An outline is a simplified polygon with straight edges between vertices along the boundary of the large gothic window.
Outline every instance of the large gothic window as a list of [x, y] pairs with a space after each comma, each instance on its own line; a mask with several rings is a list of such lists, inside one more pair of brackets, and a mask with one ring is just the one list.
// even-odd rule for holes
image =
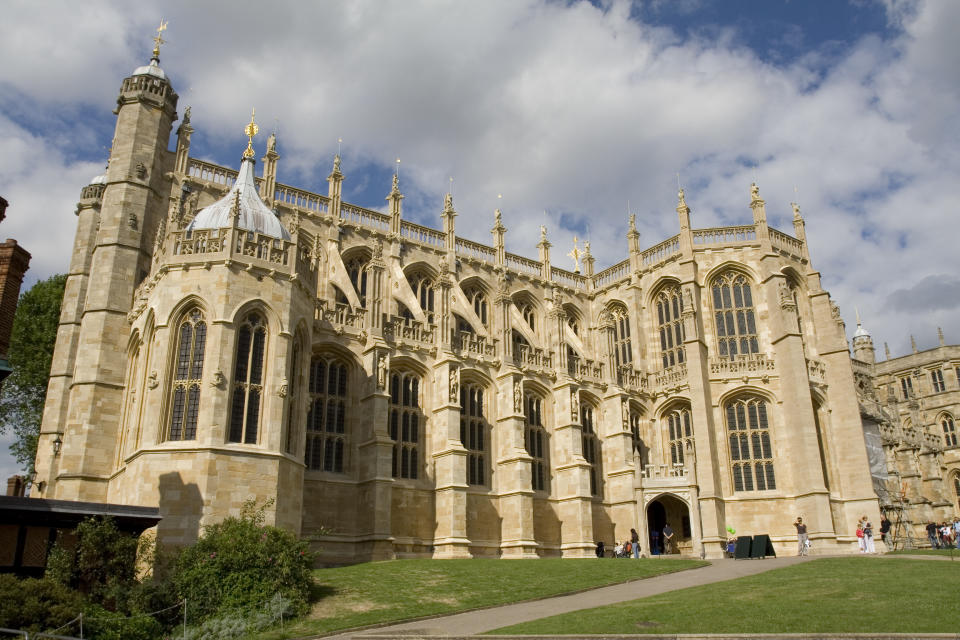
[[526, 452], [532, 457], [531, 476], [531, 488], [535, 491], [546, 491], [548, 484], [548, 468], [545, 450], [546, 434], [543, 424], [541, 398], [527, 393], [524, 399], [525, 429], [524, 431]]
[[392, 373], [390, 380], [390, 403], [388, 415], [388, 433], [393, 441], [392, 468], [392, 477], [415, 479], [419, 478], [419, 467], [420, 463], [419, 446], [421, 435], [421, 428], [424, 422], [420, 399], [420, 378], [413, 373]]
[[486, 485], [486, 456], [488, 439], [487, 435], [488, 431], [484, 410], [484, 397], [483, 388], [474, 384], [463, 384], [460, 390], [461, 417], [460, 426], [460, 436], [461, 442], [468, 452], [467, 463], [467, 484], [472, 485]]
[[954, 447], [958, 445], [958, 438], [955, 423], [953, 417], [949, 415], [943, 415], [940, 420], [940, 424], [942, 429], [945, 447]]
[[266, 327], [264, 318], [259, 312], [253, 312], [246, 316], [239, 326], [237, 333], [237, 342], [229, 436], [229, 442], [257, 444], [261, 400], [263, 389], [263, 370], [266, 342]]
[[771, 490], [776, 488], [768, 415], [766, 402], [759, 398], [749, 397], [735, 400], [728, 403], [725, 409], [734, 487], [734, 491]]
[[307, 416], [307, 435], [305, 453], [305, 463], [308, 469], [339, 473], [344, 472], [344, 460], [347, 441], [346, 430], [346, 411], [349, 386], [347, 366], [339, 361], [316, 358], [311, 361], [309, 384], [310, 403]]
[[685, 353], [683, 345], [685, 336], [681, 316], [683, 309], [683, 303], [680, 288], [676, 286], [662, 290], [656, 298], [657, 316], [661, 356], [663, 368], [667, 368], [685, 362]]
[[203, 315], [199, 309], [194, 308], [186, 314], [179, 325], [177, 335], [176, 358], [171, 395], [171, 413], [168, 439], [172, 441], [181, 440], [192, 440], [196, 438], [197, 424], [206, 334], [206, 326]]
[[466, 288], [465, 295], [470, 304], [473, 308], [476, 315], [484, 326], [489, 326], [488, 317], [488, 304], [486, 296], [482, 289], [477, 286], [471, 286]]
[[368, 261], [365, 256], [357, 256], [348, 260], [345, 266], [350, 279], [357, 293], [361, 306], [366, 306], [367, 281], [367, 269]]
[[735, 272], [729, 272], [716, 278], [712, 286], [718, 345], [718, 352], [721, 357], [733, 358], [737, 356], [758, 353], [759, 349], [753, 301], [750, 284], [744, 276]]
[[693, 434], [690, 408], [683, 407], [671, 411], [665, 416], [668, 428], [670, 459], [673, 465], [685, 465], [685, 453], [688, 442], [692, 447]]
[[417, 272], [409, 275], [409, 283], [418, 301], [420, 306], [426, 317], [428, 323], [433, 323], [434, 301], [434, 288], [433, 281], [424, 273]]
[[629, 366], [632, 362], [632, 352], [630, 334], [629, 318], [625, 308], [617, 306], [612, 309], [612, 314], [614, 325], [614, 347], [615, 363], [618, 370], [622, 367]]
[[522, 301], [517, 304], [517, 308], [524, 320], [532, 331], [536, 332], [536, 317], [534, 307], [528, 302]]
[[600, 495], [601, 485], [601, 452], [600, 443], [594, 427], [594, 410], [592, 406], [586, 403], [581, 403], [580, 412], [581, 423], [583, 456], [590, 465], [590, 482], [591, 494], [595, 496]]

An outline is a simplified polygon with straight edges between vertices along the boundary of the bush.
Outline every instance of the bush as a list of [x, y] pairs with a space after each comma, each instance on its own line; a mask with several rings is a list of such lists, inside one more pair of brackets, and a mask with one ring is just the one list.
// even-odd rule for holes
[[76, 528], [76, 544], [72, 548], [65, 546], [58, 540], [49, 556], [46, 576], [55, 581], [74, 588], [112, 611], [119, 609], [137, 582], [136, 569], [138, 549], [137, 537], [120, 531], [112, 517], [93, 517], [85, 518]]
[[219, 523], [205, 527], [197, 544], [183, 550], [177, 560], [173, 578], [179, 595], [188, 602], [188, 620], [193, 623], [215, 617], [242, 616], [256, 607], [264, 607], [277, 593], [282, 596], [285, 609], [296, 615], [306, 612], [313, 580], [311, 570], [313, 558], [306, 542], [300, 541], [290, 532], [263, 524], [268, 503], [258, 508], [251, 502], [245, 505], [240, 517], [230, 517]]
[[77, 617], [87, 604], [83, 595], [63, 585], [48, 579], [19, 579], [9, 574], [0, 574], [0, 627], [25, 630], [32, 633], [61, 627]]
[[164, 626], [156, 619], [148, 615], [142, 614], [131, 617], [118, 613], [109, 611], [97, 605], [89, 604], [84, 611], [83, 624], [84, 636], [98, 640], [154, 640], [163, 636]]

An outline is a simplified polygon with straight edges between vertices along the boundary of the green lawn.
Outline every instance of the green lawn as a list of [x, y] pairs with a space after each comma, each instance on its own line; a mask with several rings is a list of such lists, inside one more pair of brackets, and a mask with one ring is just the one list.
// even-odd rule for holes
[[561, 615], [496, 630], [493, 634], [597, 634], [800, 633], [885, 632], [908, 633], [955, 633], [960, 627], [960, 607], [956, 607], [956, 594], [960, 592], [960, 570], [952, 563], [900, 558], [891, 559], [861, 558], [824, 558], [746, 578], [685, 589], [639, 600]]
[[885, 555], [931, 555], [953, 557], [960, 561], [960, 551], [955, 548], [951, 549], [931, 549], [928, 548], [924, 549], [898, 550], [889, 552]]
[[478, 560], [404, 560], [362, 564], [316, 571], [318, 600], [307, 618], [286, 625], [283, 632], [274, 630], [259, 636], [263, 640], [302, 636], [344, 629], [517, 602], [634, 580], [710, 564], [696, 560], [672, 559], [603, 559]]

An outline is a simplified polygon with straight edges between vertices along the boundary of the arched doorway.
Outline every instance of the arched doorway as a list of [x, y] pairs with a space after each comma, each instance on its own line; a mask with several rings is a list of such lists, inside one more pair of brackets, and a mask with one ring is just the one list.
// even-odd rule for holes
[[674, 532], [674, 552], [689, 551], [691, 547], [691, 526], [689, 510], [687, 504], [676, 496], [668, 494], [664, 494], [651, 501], [647, 507], [648, 543], [651, 554], [658, 554], [663, 552], [663, 529], [669, 523]]

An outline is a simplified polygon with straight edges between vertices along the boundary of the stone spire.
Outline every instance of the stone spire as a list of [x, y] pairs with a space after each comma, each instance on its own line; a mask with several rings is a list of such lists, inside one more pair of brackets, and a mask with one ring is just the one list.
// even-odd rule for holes
[[540, 240], [537, 245], [539, 252], [539, 259], [542, 264], [543, 272], [541, 276], [549, 282], [551, 278], [550, 253], [551, 244], [547, 238], [547, 230], [545, 225], [541, 225], [540, 230]]
[[495, 219], [495, 223], [491, 230], [496, 251], [496, 261], [498, 265], [503, 265], [505, 261], [505, 235], [506, 229], [502, 222], [502, 214], [499, 208], [494, 211]]
[[340, 218], [340, 212], [342, 200], [342, 183], [344, 179], [344, 175], [341, 171], [341, 156], [338, 148], [338, 152], [335, 156], [331, 173], [327, 177], [328, 185], [328, 196], [330, 201], [329, 212], [335, 220]]
[[914, 353], [918, 353], [917, 343], [916, 342], [915, 338], [911, 333], [910, 337], [912, 352]]
[[386, 199], [390, 204], [391, 233], [399, 236], [402, 216], [402, 201], [404, 197], [399, 188], [399, 171], [400, 159], [398, 158], [396, 162], [396, 169], [392, 179], [392, 188]]
[[442, 228], [446, 237], [446, 249], [449, 255], [455, 253], [455, 219], [457, 215], [453, 205], [453, 198], [452, 193], [448, 192], [444, 198], [444, 206], [441, 213]]
[[942, 328], [938, 326], [937, 330], [938, 336], [939, 346], [945, 346], [945, 340]]

